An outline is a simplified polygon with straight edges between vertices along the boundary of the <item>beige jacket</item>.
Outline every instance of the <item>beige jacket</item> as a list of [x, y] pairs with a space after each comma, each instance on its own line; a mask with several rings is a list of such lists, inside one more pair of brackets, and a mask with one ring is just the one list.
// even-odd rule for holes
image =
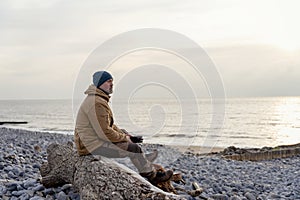
[[86, 155], [93, 152], [94, 150], [103, 145], [105, 141], [120, 142], [127, 141], [126, 134], [121, 131], [114, 123], [113, 115], [111, 110], [108, 104], [110, 96], [106, 94], [101, 90], [97, 88], [93, 85], [90, 85], [88, 89], [84, 93], [88, 95], [82, 103], [78, 112], [76, 121], [74, 138], [77, 150], [79, 155]]

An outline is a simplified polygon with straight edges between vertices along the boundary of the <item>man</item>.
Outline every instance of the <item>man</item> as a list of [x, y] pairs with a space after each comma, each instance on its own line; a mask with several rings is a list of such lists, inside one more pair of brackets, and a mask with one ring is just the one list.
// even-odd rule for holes
[[113, 93], [113, 78], [107, 71], [99, 71], [93, 74], [93, 84], [84, 92], [87, 96], [81, 105], [77, 115], [75, 130], [75, 143], [79, 155], [84, 155], [95, 154], [107, 157], [114, 158], [129, 157], [142, 176], [148, 179], [151, 183], [155, 184], [169, 180], [173, 174], [173, 170], [168, 170], [165, 172], [157, 172], [152, 165], [152, 163], [157, 156], [158, 151], [145, 155], [140, 146], [133, 142], [141, 142], [141, 138], [134, 137], [130, 135], [124, 130], [119, 129], [114, 123], [113, 115], [108, 103], [110, 98], [109, 95]]

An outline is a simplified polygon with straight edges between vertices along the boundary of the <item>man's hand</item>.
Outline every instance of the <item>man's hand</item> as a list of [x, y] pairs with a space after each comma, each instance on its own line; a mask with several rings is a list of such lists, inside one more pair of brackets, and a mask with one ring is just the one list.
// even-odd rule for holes
[[133, 143], [133, 141], [131, 141], [131, 139], [129, 135], [127, 135], [126, 138], [128, 142]]
[[134, 143], [142, 143], [143, 141], [143, 137], [141, 136], [133, 136], [126, 131], [125, 129], [121, 129], [121, 131], [127, 135], [126, 137], [129, 142]]

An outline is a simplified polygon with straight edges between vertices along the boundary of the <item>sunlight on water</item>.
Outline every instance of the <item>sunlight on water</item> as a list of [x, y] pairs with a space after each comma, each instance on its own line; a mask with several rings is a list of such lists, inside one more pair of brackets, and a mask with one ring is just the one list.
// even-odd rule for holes
[[300, 141], [300, 99], [298, 98], [283, 98], [278, 104], [276, 108], [276, 112], [281, 123], [278, 127], [277, 138], [277, 139], [276, 143], [285, 144], [291, 144], [296, 143]]

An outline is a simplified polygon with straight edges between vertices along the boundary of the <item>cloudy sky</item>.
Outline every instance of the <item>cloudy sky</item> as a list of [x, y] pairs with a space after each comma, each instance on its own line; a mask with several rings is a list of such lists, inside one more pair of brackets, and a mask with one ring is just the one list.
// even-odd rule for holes
[[[155, 28], [171, 30], [186, 36], [203, 47], [215, 65], [223, 81], [225, 92], [228, 97], [279, 96], [300, 96], [300, 38], [299, 14], [300, 2], [296, 0], [196, 0], [181, 1], [177, 0], [146, 1], [138, 0], [107, 1], [91, 0], [86, 1], [74, 0], [0, 0], [0, 76], [0, 99], [41, 99], [72, 98], [76, 78], [87, 58], [101, 44], [116, 35], [136, 29], [147, 28]], [[132, 61], [131, 65], [144, 63]]]

